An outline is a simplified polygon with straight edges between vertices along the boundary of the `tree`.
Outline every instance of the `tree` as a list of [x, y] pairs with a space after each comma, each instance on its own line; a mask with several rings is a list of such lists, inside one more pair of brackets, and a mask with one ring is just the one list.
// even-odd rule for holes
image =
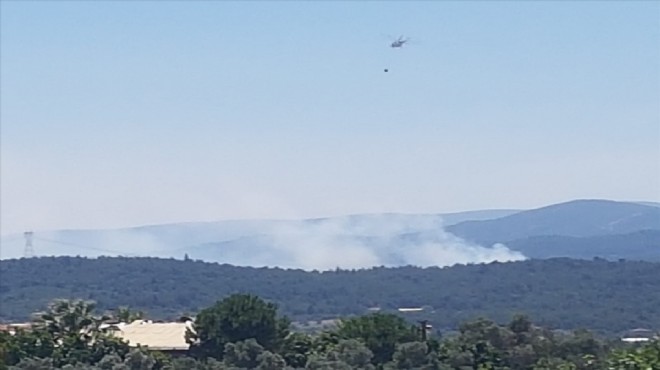
[[321, 347], [324, 351], [316, 351], [310, 355], [305, 368], [309, 370], [335, 370], [352, 369], [371, 370], [375, 368], [371, 363], [373, 354], [361, 341], [354, 339], [339, 339], [335, 342], [326, 342], [327, 346]]
[[630, 348], [616, 351], [613, 352], [610, 358], [607, 362], [608, 366], [608, 370], [637, 370], [660, 369], [660, 340], [654, 340], [654, 341]]
[[329, 352], [336, 347], [341, 339], [337, 331], [333, 330], [328, 330], [320, 333], [312, 338], [312, 348], [310, 352], [317, 354], [323, 354]]
[[228, 367], [245, 368], [252, 369], [256, 368], [259, 362], [258, 357], [264, 352], [264, 348], [260, 345], [259, 345], [255, 339], [247, 339], [247, 340], [234, 343], [228, 343], [225, 345], [224, 356], [224, 362]]
[[417, 328], [409, 324], [402, 318], [392, 314], [375, 313], [364, 316], [343, 320], [340, 324], [337, 332], [340, 337], [346, 339], [357, 339], [363, 342], [366, 346], [373, 354], [372, 362], [375, 364], [383, 364], [390, 361], [398, 343], [410, 342], [417, 340]]
[[238, 368], [243, 369], [272, 370], [282, 370], [286, 368], [286, 363], [283, 358], [279, 355], [266, 350], [253, 339], [250, 339], [235, 343], [227, 343], [225, 346], [224, 363], [227, 368], [234, 369]]
[[13, 335], [7, 332], [0, 332], [0, 358], [3, 364], [7, 366], [15, 365], [23, 359], [30, 358], [45, 358], [52, 357], [55, 348], [55, 344], [51, 335], [43, 330], [17, 330]]
[[193, 330], [188, 330], [187, 339], [191, 344], [191, 349], [199, 355], [208, 356], [219, 359], [223, 359], [225, 344], [253, 339], [264, 348], [271, 351], [277, 351], [282, 345], [284, 338], [288, 335], [290, 323], [286, 317], [277, 317], [277, 305], [267, 302], [254, 295], [242, 294], [235, 294], [201, 311], [193, 324]]
[[397, 345], [397, 349], [393, 355], [393, 361], [387, 365], [387, 369], [414, 369], [419, 368], [429, 363], [428, 350], [428, 345], [424, 342], [412, 342], [408, 343], [404, 343]]
[[288, 365], [297, 368], [303, 368], [308, 360], [308, 356], [311, 354], [313, 346], [313, 341], [311, 337], [304, 333], [296, 332], [292, 332], [285, 338], [283, 347], [281, 352], [282, 356]]
[[275, 354], [269, 351], [263, 351], [257, 358], [258, 366], [257, 364], [256, 370], [280, 370], [291, 369], [286, 366], [286, 361], [279, 354]]
[[576, 370], [577, 368], [574, 364], [569, 361], [561, 359], [555, 358], [542, 358], [533, 366], [533, 370]]
[[89, 342], [100, 334], [99, 326], [109, 318], [94, 316], [95, 302], [91, 301], [57, 299], [49, 304], [47, 311], [37, 314], [36, 321], [38, 328], [42, 328], [51, 334], [56, 341], [68, 339], [74, 339], [84, 342]]
[[371, 361], [373, 354], [363, 343], [355, 339], [349, 339], [347, 340], [340, 340], [334, 351], [337, 353], [337, 358], [354, 368], [363, 369], [367, 369], [372, 368]]
[[21, 360], [18, 364], [9, 368], [11, 370], [54, 370], [58, 368], [53, 365], [53, 360], [50, 358], [26, 358]]
[[130, 323], [136, 320], [144, 319], [144, 313], [141, 311], [136, 311], [132, 310], [127, 306], [120, 306], [115, 312], [114, 316], [118, 321], [126, 323]]
[[555, 352], [558, 357], [565, 359], [574, 364], [579, 369], [603, 369], [605, 365], [602, 361], [608, 351], [606, 345], [595, 337], [590, 331], [582, 329], [574, 331], [572, 335], [559, 342]]
[[91, 364], [99, 362], [106, 355], [115, 353], [123, 358], [128, 352], [128, 345], [119, 339], [110, 337], [105, 334], [100, 330], [100, 325], [108, 318], [94, 316], [95, 303], [90, 301], [57, 299], [50, 303], [47, 310], [36, 315], [34, 326], [30, 331], [19, 332], [10, 339], [13, 343], [11, 353], [13, 357], [10, 361], [15, 363], [19, 360], [41, 357], [51, 359], [54, 366], [61, 367], [65, 365], [78, 363]]
[[305, 367], [306, 370], [351, 370], [355, 369], [343, 361], [339, 359], [337, 353], [332, 352], [325, 355], [318, 355], [316, 354], [310, 357], [306, 366]]
[[191, 357], [178, 357], [173, 359], [172, 359], [171, 363], [162, 368], [164, 370], [227, 370], [227, 368], [223, 362], [220, 362], [212, 358], [202, 361], [198, 361]]

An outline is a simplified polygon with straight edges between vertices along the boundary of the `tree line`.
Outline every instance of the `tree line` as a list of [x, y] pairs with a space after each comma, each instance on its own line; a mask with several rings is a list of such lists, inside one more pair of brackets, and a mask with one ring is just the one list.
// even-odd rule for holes
[[[46, 311], [36, 315], [32, 329], [0, 334], [0, 369], [7, 370], [29, 369], [34, 370], [66, 369], [71, 370], [236, 370], [248, 369], [269, 370], [349, 370], [353, 369], [374, 370], [604, 370], [660, 370], [660, 340], [637, 345], [627, 345], [619, 341], [606, 341], [588, 331], [558, 332], [536, 325], [526, 316], [518, 315], [504, 326], [483, 318], [462, 323], [457, 333], [445, 336], [426, 335], [425, 328], [393, 314], [375, 313], [342, 319], [336, 328], [312, 334], [293, 331], [288, 318], [280, 313], [276, 304], [251, 294], [233, 294], [201, 310], [194, 320], [193, 328], [185, 334], [191, 349], [184, 356], [172, 356], [143, 347], [131, 348], [124, 342], [101, 329], [101, 324], [112, 318], [108, 315], [96, 315], [94, 302], [79, 300], [57, 300], [52, 302]], [[132, 311], [124, 309], [114, 313], [130, 317]]]
[[424, 307], [426, 318], [433, 321], [437, 328], [456, 330], [461, 323], [484, 315], [499, 323], [506, 323], [518, 312], [529, 314], [542, 326], [555, 329], [569, 329], [588, 328], [600, 334], [618, 335], [622, 332], [637, 327], [660, 329], [660, 263], [621, 261], [555, 259], [453, 266], [444, 268], [380, 267], [358, 270], [311, 271], [242, 267], [188, 260], [145, 258], [112, 258], [44, 257], [0, 261], [0, 322], [29, 320], [29, 313], [44, 309], [50, 300], [60, 297], [94, 300], [102, 310], [127, 305], [146, 312], [154, 319], [174, 319], [184, 315], [193, 315], [216, 300], [236, 292], [251, 293], [278, 304], [280, 311], [295, 321], [317, 320], [365, 314], [371, 308], [380, 308], [382, 312], [394, 312], [401, 307]]

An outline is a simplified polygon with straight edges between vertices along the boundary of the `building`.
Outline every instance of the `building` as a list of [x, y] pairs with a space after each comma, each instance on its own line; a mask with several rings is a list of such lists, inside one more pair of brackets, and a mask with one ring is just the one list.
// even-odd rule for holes
[[407, 308], [403, 307], [401, 308], [397, 308], [398, 312], [405, 313], [415, 313], [424, 311], [424, 308], [422, 307], [409, 307]]
[[8, 332], [9, 334], [14, 335], [18, 330], [22, 330], [27, 331], [31, 330], [34, 325], [33, 323], [15, 323], [13, 324], [0, 324], [0, 331], [4, 332]]
[[621, 339], [622, 341], [630, 343], [643, 342], [647, 342], [658, 338], [658, 334], [653, 331], [649, 329], [638, 328], [636, 329], [630, 330], [623, 335]]
[[104, 324], [102, 328], [106, 330], [114, 336], [127, 342], [130, 347], [145, 347], [150, 350], [161, 351], [172, 354], [185, 353], [189, 350], [190, 345], [186, 340], [186, 333], [190, 328], [192, 331], [192, 321], [189, 320], [181, 322], [155, 322], [148, 320], [138, 320], [128, 323]]

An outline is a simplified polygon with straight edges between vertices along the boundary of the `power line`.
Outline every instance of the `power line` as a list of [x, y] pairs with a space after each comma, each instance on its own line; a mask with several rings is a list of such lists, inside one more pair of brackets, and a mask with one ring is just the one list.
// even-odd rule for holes
[[110, 253], [127, 256], [140, 256], [139, 254], [131, 253], [127, 253], [120, 251], [107, 249], [99, 248], [67, 242], [49, 239], [41, 238], [38, 237], [34, 239], [41, 241], [58, 244], [64, 245], [71, 246], [84, 249]]
[[2, 242], [10, 242], [19, 239], [19, 238], [24, 239], [24, 235], [22, 234], [11, 234], [13, 235], [6, 236], [2, 236], [1, 238]]

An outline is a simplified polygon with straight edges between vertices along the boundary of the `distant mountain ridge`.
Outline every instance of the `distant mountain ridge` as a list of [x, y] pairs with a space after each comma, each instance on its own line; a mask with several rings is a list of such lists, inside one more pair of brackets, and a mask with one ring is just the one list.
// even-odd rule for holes
[[[258, 267], [262, 266], [313, 269], [354, 268], [374, 266], [447, 266], [455, 264], [497, 261], [513, 261], [528, 258], [566, 257], [590, 259], [595, 257], [655, 261], [660, 260], [660, 204], [652, 202], [626, 202], [603, 200], [576, 200], [529, 210], [504, 209], [482, 210], [442, 214], [365, 214], [297, 220], [238, 220], [151, 225], [111, 230], [68, 230], [34, 233], [34, 244], [38, 256], [144, 256], [164, 258], [181, 258], [185, 256], [206, 261]], [[24, 242], [21, 234], [2, 238], [1, 259], [19, 258], [23, 256]]]
[[505, 243], [516, 240], [537, 236], [552, 236], [589, 237], [632, 233], [643, 230], [660, 230], [660, 208], [636, 203], [622, 202], [603, 200], [577, 200], [531, 210], [524, 211], [500, 218], [490, 220], [466, 221], [447, 227], [448, 231], [458, 236], [474, 242], [487, 244], [498, 243]]
[[626, 234], [606, 235], [587, 237], [553, 236], [537, 236], [506, 242], [507, 247], [522, 253], [529, 258], [538, 259], [544, 259], [566, 257], [581, 259], [591, 259], [595, 257], [605, 258], [610, 260], [629, 259], [660, 262], [660, 230], [643, 230]]
[[660, 207], [660, 202], [635, 202], [635, 203], [648, 206], [656, 207]]
[[[397, 232], [406, 233], [424, 230], [437, 230], [441, 233], [444, 226], [468, 220], [484, 220], [506, 216], [518, 212], [518, 210], [479, 210], [444, 214], [365, 214], [297, 220], [232, 220], [212, 222], [192, 222], [158, 225], [148, 225], [121, 229], [36, 231], [33, 236], [37, 255], [52, 256], [77, 255], [89, 257], [122, 255], [126, 256], [181, 257], [186, 254], [209, 261], [229, 262], [241, 265], [254, 266], [256, 262], [263, 263], [270, 257], [275, 265], [280, 262], [273, 253], [278, 251], [268, 239], [274, 235], [284, 243], [293, 239], [298, 245], [301, 238], [304, 243], [314, 244], [320, 237], [325, 243], [342, 240], [348, 235], [359, 242], [386, 234], [390, 238], [395, 238]], [[23, 256], [24, 242], [22, 234], [2, 237], [1, 259], [18, 258]], [[223, 261], [223, 257], [234, 257], [229, 261]], [[329, 235], [333, 240], [327, 240]]]

